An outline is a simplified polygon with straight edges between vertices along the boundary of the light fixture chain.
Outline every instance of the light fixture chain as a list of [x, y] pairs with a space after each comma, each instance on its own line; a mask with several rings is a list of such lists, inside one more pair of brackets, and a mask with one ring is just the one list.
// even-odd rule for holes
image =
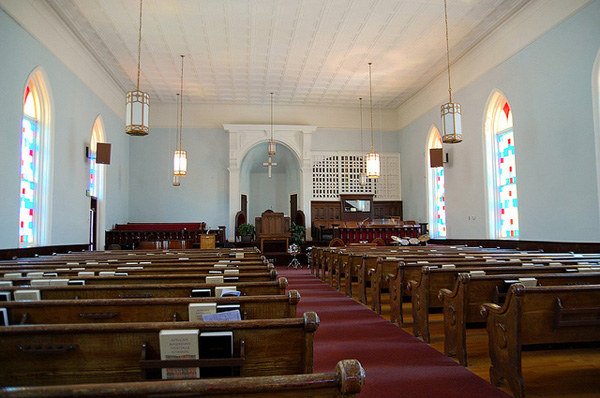
[[447, 5], [447, 0], [444, 0], [444, 4], [445, 26], [446, 43], [447, 53], [447, 63], [448, 77], [449, 95], [450, 103], [452, 103], [452, 90], [451, 85], [450, 66], [449, 45], [449, 35], [448, 26]]
[[363, 110], [362, 103], [363, 97], [359, 98], [360, 110], [360, 123], [361, 143], [361, 157], [363, 157], [363, 161], [361, 163], [361, 174], [363, 171], [364, 167], [364, 151], [363, 140], [364, 142], [363, 135]]
[[179, 138], [179, 149], [181, 152], [182, 148], [182, 128], [183, 122], [182, 124], [183, 104], [183, 92], [184, 70], [184, 55], [181, 55], [182, 62], [181, 67], [181, 78], [180, 99], [181, 103], [180, 108], [180, 113], [179, 118], [180, 124], [179, 129], [180, 127]]
[[371, 152], [374, 153], [373, 134], [373, 117], [372, 96], [372, 86], [371, 71], [371, 67], [372, 63], [368, 63], [369, 67], [369, 91], [370, 99], [370, 119], [371, 139]]
[[271, 94], [271, 141], [273, 141], [273, 92], [269, 93]]
[[141, 57], [141, 53], [142, 31], [142, 6], [143, 0], [140, 0], [140, 13], [139, 20], [140, 20], [139, 25], [139, 29], [138, 50], [138, 61], [137, 80], [137, 91], [139, 91], [140, 79]]

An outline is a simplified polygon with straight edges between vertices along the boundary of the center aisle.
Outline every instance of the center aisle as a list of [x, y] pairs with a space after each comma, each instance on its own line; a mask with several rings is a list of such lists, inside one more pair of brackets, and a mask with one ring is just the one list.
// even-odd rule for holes
[[314, 343], [314, 373], [330, 372], [341, 359], [358, 359], [365, 370], [366, 376], [365, 385], [360, 395], [361, 398], [382, 398], [403, 397], [418, 398], [422, 397], [467, 398], [497, 397], [506, 398], [510, 396], [455, 362], [364, 306], [324, 283], [312, 275], [308, 269], [295, 269], [277, 266], [278, 275], [288, 278], [288, 288], [298, 290], [302, 296], [297, 308], [298, 316], [308, 311], [315, 311], [320, 319], [320, 325], [315, 334]]

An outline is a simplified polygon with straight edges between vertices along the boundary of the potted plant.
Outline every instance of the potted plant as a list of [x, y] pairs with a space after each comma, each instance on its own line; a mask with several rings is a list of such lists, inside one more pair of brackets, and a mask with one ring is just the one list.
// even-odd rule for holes
[[290, 230], [291, 234], [290, 240], [292, 244], [297, 244], [300, 249], [302, 249], [304, 243], [305, 235], [306, 228], [303, 226], [298, 225], [292, 221], [291, 224]]
[[242, 242], [247, 243], [249, 243], [253, 241], [253, 237], [255, 232], [255, 227], [249, 223], [245, 223], [238, 226], [238, 235], [242, 237], [241, 238]]

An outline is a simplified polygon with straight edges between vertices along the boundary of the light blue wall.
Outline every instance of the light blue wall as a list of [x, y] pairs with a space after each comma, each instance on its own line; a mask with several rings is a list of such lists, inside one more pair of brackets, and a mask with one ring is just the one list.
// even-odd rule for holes
[[223, 129], [210, 129], [188, 128], [183, 129], [182, 148], [187, 151], [188, 161], [188, 175], [181, 178], [181, 185], [177, 187], [172, 186], [172, 161], [175, 148], [175, 129], [163, 128], [151, 128], [150, 134], [145, 137], [132, 138], [130, 144], [130, 157], [129, 166], [130, 170], [129, 205], [130, 222], [206, 222], [207, 227], [216, 228], [220, 225], [228, 225], [229, 204], [228, 136]]
[[[496, 89], [505, 95], [513, 110], [518, 181], [520, 229], [522, 240], [572, 241], [600, 241], [600, 232], [592, 93], [592, 71], [600, 46], [600, 1], [596, 1], [470, 85], [454, 94], [453, 99], [462, 104], [464, 141], [459, 144], [445, 144], [450, 153], [450, 162], [446, 169], [446, 199], [448, 238], [488, 238], [486, 194], [484, 124], [488, 98]], [[439, 107], [435, 107], [402, 130], [399, 137], [401, 150], [403, 194], [405, 218], [423, 220], [427, 218], [424, 156], [427, 136], [432, 123], [439, 125]], [[467, 220], [470, 215], [476, 216], [474, 220]]]
[[97, 116], [102, 115], [105, 129], [106, 141], [112, 143], [112, 164], [107, 169], [106, 225], [128, 221], [128, 137], [123, 134], [125, 123], [116, 115], [55, 57], [42, 46], [5, 13], [0, 10], [0, 75], [2, 80], [0, 102], [0, 185], [4, 191], [0, 198], [0, 248], [13, 248], [18, 246], [19, 176], [20, 137], [23, 95], [28, 77], [35, 68], [43, 67], [52, 96], [54, 128], [52, 134], [54, 152], [52, 156], [53, 174], [53, 190], [51, 214], [50, 244], [86, 243], [89, 239], [89, 212], [90, 200], [86, 195], [89, 167], [85, 157], [85, 146], [89, 144], [93, 125]]

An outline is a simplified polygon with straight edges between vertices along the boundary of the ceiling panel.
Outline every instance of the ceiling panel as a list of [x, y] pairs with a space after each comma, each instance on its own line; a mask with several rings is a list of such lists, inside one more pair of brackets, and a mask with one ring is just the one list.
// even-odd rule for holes
[[[368, 61], [373, 63], [373, 100], [376, 107], [396, 108], [446, 69], [444, 15], [443, 0], [144, 0], [140, 89], [149, 92], [153, 102], [174, 102], [180, 85], [181, 54], [185, 54], [185, 101], [201, 104], [268, 104], [271, 91], [277, 104], [324, 106], [356, 106], [359, 97], [368, 98]], [[124, 92], [135, 88], [137, 79], [139, 0], [47, 0], [62, 21], [84, 45]], [[530, 0], [448, 0], [451, 59], [459, 58]]]

